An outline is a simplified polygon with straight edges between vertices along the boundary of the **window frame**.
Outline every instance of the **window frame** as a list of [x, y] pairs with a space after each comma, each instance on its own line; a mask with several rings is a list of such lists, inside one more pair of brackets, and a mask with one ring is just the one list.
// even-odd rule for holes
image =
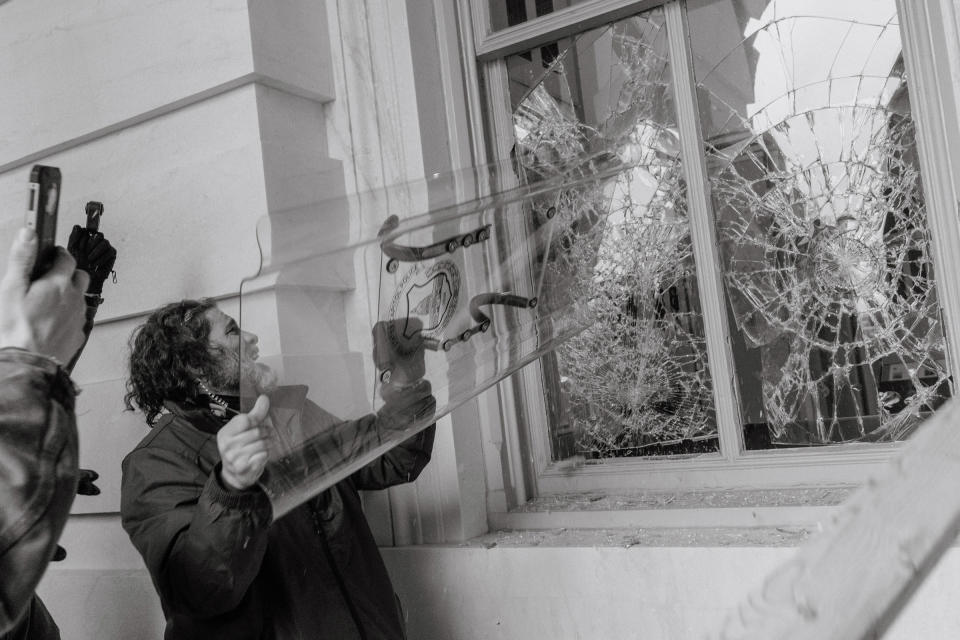
[[[678, 490], [722, 488], [854, 485], [877, 473], [901, 447], [900, 443], [852, 443], [805, 449], [745, 451], [726, 313], [703, 313], [717, 418], [720, 452], [693, 457], [609, 460], [576, 468], [550, 460], [549, 432], [539, 360], [518, 372], [499, 386], [499, 407], [509, 468], [501, 468], [505, 482], [513, 487], [513, 500], [508, 500], [507, 508], [523, 503], [529, 497], [571, 492], [621, 489]], [[491, 31], [487, 0], [461, 0], [461, 34], [468, 33], [464, 63], [471, 70], [467, 75], [485, 94], [472, 101], [475, 148], [489, 153], [480, 162], [507, 157], [513, 140], [505, 56], [579, 33], [662, 5], [667, 23], [684, 166], [689, 192], [691, 231], [700, 283], [701, 309], [726, 309], [721, 273], [713, 266], [720, 263], [714, 235], [713, 212], [699, 126], [684, 0], [589, 0], [500, 31]], [[949, 79], [960, 71], [957, 13], [950, 0], [896, 1], [904, 56], [910, 86], [933, 257], [944, 325], [951, 328], [951, 319], [960, 320], [960, 280], [942, 275], [960, 272], [960, 203], [957, 198], [960, 159], [959, 90]], [[951, 372], [960, 362], [960, 336], [947, 332], [947, 359]], [[936, 55], [950, 62], [945, 65], [922, 64]]]

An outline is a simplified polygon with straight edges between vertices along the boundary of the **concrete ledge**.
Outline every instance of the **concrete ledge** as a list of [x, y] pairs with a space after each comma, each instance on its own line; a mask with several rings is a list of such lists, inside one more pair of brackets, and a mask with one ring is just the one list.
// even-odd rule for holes
[[[593, 545], [583, 539], [577, 546], [436, 545], [387, 548], [381, 550], [405, 609], [409, 637], [424, 640], [562, 639], [597, 640], [686, 640], [700, 638], [718, 626], [731, 609], [771, 571], [794, 554], [795, 546], [724, 546], [718, 541], [691, 546]], [[38, 591], [59, 623], [65, 640], [161, 639], [164, 620], [147, 572], [143, 569], [62, 568], [55, 564], [49, 569]], [[884, 640], [960, 638], [960, 618], [954, 605], [960, 593], [960, 552], [954, 547], [943, 559]], [[80, 561], [82, 549], [71, 549], [71, 554]]]
[[[409, 637], [424, 640], [493, 640], [576, 638], [580, 640], [687, 640], [701, 638], [718, 627], [726, 615], [776, 567], [793, 555], [794, 547], [718, 546], [670, 547], [622, 546], [590, 547], [471, 547], [437, 546], [403, 547], [382, 550], [406, 613]], [[960, 618], [954, 605], [960, 593], [960, 553], [952, 548], [885, 638], [889, 640], [960, 637]]]
[[837, 507], [831, 506], [792, 506], [788, 507], [734, 507], [683, 509], [634, 509], [601, 511], [595, 510], [581, 511], [489, 513], [488, 520], [493, 529], [611, 528], [616, 527], [679, 528], [704, 527], [817, 527], [828, 520]]

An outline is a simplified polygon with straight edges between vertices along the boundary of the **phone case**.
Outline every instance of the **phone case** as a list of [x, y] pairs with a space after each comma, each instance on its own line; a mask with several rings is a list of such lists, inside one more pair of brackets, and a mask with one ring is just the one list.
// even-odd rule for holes
[[37, 257], [31, 279], [38, 278], [49, 269], [55, 258], [57, 217], [61, 184], [61, 173], [58, 167], [34, 165], [31, 172], [27, 215], [24, 225], [35, 230], [39, 241]]

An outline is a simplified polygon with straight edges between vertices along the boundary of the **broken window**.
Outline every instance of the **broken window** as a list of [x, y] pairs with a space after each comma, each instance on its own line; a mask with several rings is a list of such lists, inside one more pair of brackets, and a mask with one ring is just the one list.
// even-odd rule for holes
[[[557, 43], [558, 55], [551, 60], [520, 54], [507, 58], [515, 135], [514, 156], [522, 182], [530, 182], [561, 173], [587, 156], [595, 162], [618, 162], [630, 167], [603, 195], [596, 187], [563, 191], [553, 202], [540, 203], [535, 210], [548, 211], [552, 206], [563, 230], [544, 259], [564, 289], [544, 288], [543, 301], [570, 295], [586, 295], [597, 321], [543, 360], [554, 460], [580, 454], [590, 458], [716, 451], [717, 433], [689, 227], [663, 10], [654, 10]], [[592, 211], [594, 224], [583, 225], [583, 211]], [[543, 222], [531, 217], [534, 227]]]
[[894, 1], [823, 3], [694, 0], [688, 3], [690, 38], [728, 304], [747, 448], [902, 439], [949, 395], [944, 336], [931, 261], [926, 214]]
[[[686, 4], [689, 40], [720, 263], [700, 266], [722, 273], [727, 307], [705, 312], [727, 315], [744, 440], [748, 449], [902, 439], [950, 394], [945, 339], [934, 279], [924, 199], [895, 6], [892, 0], [830, 3], [789, 0], [691, 0]], [[689, 225], [679, 137], [671, 74], [671, 63], [663, 11], [658, 8], [552, 44], [548, 56], [543, 45], [506, 58], [514, 131], [513, 155], [520, 180], [532, 183], [589, 159], [614, 159], [629, 167], [591, 225], [569, 224], [541, 261], [590, 298], [597, 323], [543, 360], [553, 460], [579, 455], [596, 458], [718, 451], [718, 435]], [[569, 190], [531, 210], [531, 226], [542, 225], [534, 211], [553, 211], [573, 222], [604, 200], [588, 189]], [[572, 295], [546, 285], [544, 298]]]

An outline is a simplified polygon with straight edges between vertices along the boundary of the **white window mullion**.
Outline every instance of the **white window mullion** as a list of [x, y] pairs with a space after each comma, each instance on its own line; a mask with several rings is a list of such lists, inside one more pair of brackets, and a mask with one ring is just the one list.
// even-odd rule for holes
[[[550, 460], [546, 404], [543, 391], [543, 382], [539, 362], [534, 362], [517, 372], [512, 378], [500, 383], [501, 407], [506, 423], [518, 426], [506, 429], [507, 458], [516, 504], [523, 504], [536, 490], [536, 474], [546, 468]], [[493, 134], [490, 141], [494, 158], [501, 161], [509, 159], [515, 138], [506, 62], [502, 59], [484, 64], [488, 103], [491, 107], [489, 125]], [[527, 232], [522, 225], [507, 230], [508, 236], [521, 237]], [[501, 189], [511, 188], [517, 184], [500, 184]], [[514, 401], [514, 394], [523, 400], [519, 403]]]
[[[499, 443], [499, 449], [489, 453], [499, 460], [487, 460], [488, 468], [500, 466], [502, 473], [502, 481], [508, 507], [524, 504], [536, 491], [536, 472], [549, 462], [549, 443], [544, 426], [546, 411], [543, 401], [542, 385], [538, 363], [533, 363], [497, 385], [497, 407], [492, 406], [489, 393], [480, 409], [498, 413], [497, 425], [488, 425], [487, 442]], [[478, 155], [488, 151], [493, 162], [503, 162], [509, 159], [514, 140], [513, 121], [505, 59], [484, 62], [476, 61], [474, 75], [479, 87], [482, 82], [486, 90], [485, 100], [489, 116], [486, 124], [488, 135], [484, 136], [487, 149], [478, 148]], [[471, 36], [478, 44], [491, 27], [487, 1], [464, 0], [473, 25]], [[494, 185], [498, 189], [507, 189], [517, 185], [513, 183]], [[475, 124], [479, 129], [483, 128], [482, 118], [478, 117]], [[535, 428], [525, 428], [531, 421], [537, 423]], [[500, 173], [501, 180], [509, 177], [506, 173]]]
[[675, 2], [664, 6], [670, 48], [672, 77], [683, 164], [687, 186], [688, 217], [698, 277], [698, 288], [705, 330], [708, 360], [711, 374], [721, 455], [728, 460], [738, 457], [744, 449], [734, 365], [722, 283], [721, 263], [714, 228], [714, 219], [697, 103], [692, 57], [689, 50], [685, 3]]
[[949, 0], [922, 2], [897, 0], [905, 64], [910, 92], [910, 100], [917, 131], [917, 145], [927, 209], [938, 298], [945, 324], [949, 363], [955, 381], [960, 365], [960, 282], [960, 199], [960, 89], [956, 80], [960, 75], [960, 28], [957, 21], [957, 9]]

